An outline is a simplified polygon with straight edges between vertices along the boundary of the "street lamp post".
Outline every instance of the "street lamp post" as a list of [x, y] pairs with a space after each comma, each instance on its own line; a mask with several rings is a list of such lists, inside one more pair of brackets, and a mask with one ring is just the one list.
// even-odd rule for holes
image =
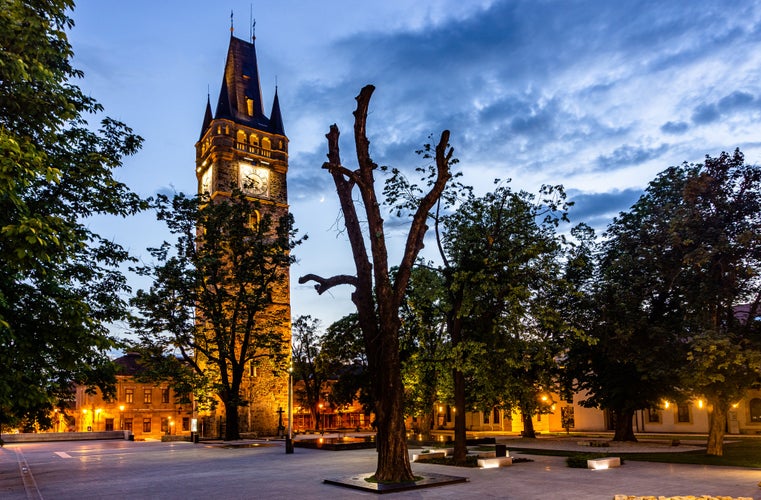
[[319, 406], [318, 423], [319, 429], [320, 427], [321, 434], [324, 434], [325, 429], [325, 425], [323, 409], [324, 407], [323, 402], [318, 405]]
[[293, 367], [291, 363], [288, 372], [288, 431], [286, 439], [286, 454], [290, 454], [294, 453], [292, 427], [293, 429]]
[[125, 407], [124, 405], [120, 405], [119, 407], [120, 413], [120, 430], [124, 431], [124, 411]]

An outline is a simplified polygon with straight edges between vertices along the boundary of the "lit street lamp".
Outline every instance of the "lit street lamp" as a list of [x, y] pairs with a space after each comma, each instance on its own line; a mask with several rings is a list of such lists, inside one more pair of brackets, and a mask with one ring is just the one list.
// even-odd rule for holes
[[322, 435], [323, 433], [324, 435], [325, 427], [325, 423], [323, 410], [324, 406], [322, 402], [321, 404], [320, 402], [319, 407], [318, 424]]

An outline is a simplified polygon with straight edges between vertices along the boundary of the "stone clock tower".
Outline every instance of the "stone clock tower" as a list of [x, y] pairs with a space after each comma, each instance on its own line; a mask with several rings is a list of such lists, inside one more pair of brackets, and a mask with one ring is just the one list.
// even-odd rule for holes
[[[208, 99], [199, 141], [196, 144], [196, 172], [199, 193], [208, 193], [212, 199], [229, 196], [235, 186], [260, 205], [260, 211], [270, 214], [274, 222], [289, 212], [286, 177], [288, 166], [288, 140], [285, 134], [276, 88], [269, 118], [264, 112], [254, 40], [248, 42], [231, 35], [221, 87], [214, 114]], [[250, 403], [240, 411], [240, 431], [271, 435], [277, 433], [279, 409], [287, 409], [287, 373], [276, 375], [265, 365], [248, 367], [241, 396]], [[281, 325], [283, 338], [290, 344], [290, 303], [288, 270], [284, 268], [281, 281], [272, 288], [273, 304], [266, 313], [266, 321]]]

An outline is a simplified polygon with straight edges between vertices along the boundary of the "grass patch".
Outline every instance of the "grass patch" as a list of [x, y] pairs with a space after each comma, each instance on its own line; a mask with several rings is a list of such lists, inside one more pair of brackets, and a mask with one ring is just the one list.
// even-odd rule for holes
[[430, 459], [426, 459], [425, 462], [427, 464], [432, 464], [453, 466], [468, 467], [478, 467], [477, 460], [479, 459], [475, 456], [470, 455], [466, 456], [465, 463], [456, 463], [453, 457], [449, 457]]
[[[424, 463], [428, 464], [432, 464], [452, 466], [467, 467], [474, 468], [478, 467], [478, 457], [474, 455], [467, 455], [465, 463], [455, 463], [453, 457], [448, 457], [433, 459], [426, 459]], [[513, 456], [512, 464], [521, 463], [533, 462], [532, 459], [522, 457], [518, 458]]]
[[[747, 467], [754, 468], [761, 468], [761, 440], [757, 439], [736, 437], [732, 436], [733, 442], [724, 444], [724, 455], [720, 457], [706, 455], [704, 450], [681, 452], [635, 453], [609, 453], [602, 456], [618, 456], [623, 460], [665, 463]], [[519, 451], [525, 454], [533, 455], [556, 456], [572, 457], [580, 454], [575, 451], [537, 449], [516, 447], [510, 446], [511, 451]]]

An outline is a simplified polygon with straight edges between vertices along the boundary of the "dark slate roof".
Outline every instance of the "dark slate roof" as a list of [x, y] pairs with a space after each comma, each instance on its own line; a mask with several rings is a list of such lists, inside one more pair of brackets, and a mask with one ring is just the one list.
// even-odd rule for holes
[[207, 101], [206, 108], [203, 121], [201, 132], [199, 139], [200, 140], [202, 139], [211, 122], [213, 118], [210, 102], [210, 99], [207, 95]]
[[283, 122], [281, 114], [278, 95], [277, 88], [276, 88], [273, 102], [272, 109], [270, 116], [270, 123], [271, 131], [276, 134], [285, 135]]
[[[231, 36], [220, 93], [214, 118], [219, 119], [226, 118], [241, 124], [262, 130], [277, 133], [272, 127], [270, 119], [265, 116], [262, 98], [255, 46], [253, 42], [248, 42], [235, 37]], [[253, 100], [253, 113], [249, 115], [248, 110], [247, 99]], [[282, 128], [282, 118], [279, 118], [280, 128]]]
[[117, 366], [117, 375], [135, 375], [143, 370], [143, 367], [139, 364], [140, 354], [132, 352], [118, 358], [113, 361]]

